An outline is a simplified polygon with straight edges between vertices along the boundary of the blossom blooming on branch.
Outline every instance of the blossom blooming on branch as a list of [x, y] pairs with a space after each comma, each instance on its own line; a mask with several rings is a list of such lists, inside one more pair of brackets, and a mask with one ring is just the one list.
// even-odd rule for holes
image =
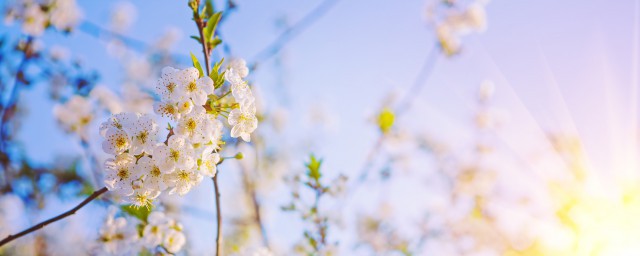
[[[217, 172], [217, 165], [221, 160], [219, 153], [221, 149], [224, 125], [219, 117], [226, 117], [231, 137], [250, 141], [250, 135], [257, 127], [255, 99], [246, 81], [231, 68], [225, 71], [228, 85], [219, 87], [231, 89], [225, 93], [216, 94], [213, 79], [207, 76], [200, 77], [201, 73], [197, 68], [177, 69], [168, 66], [162, 70], [161, 77], [155, 86], [160, 99], [153, 107], [156, 114], [120, 113], [114, 115], [100, 125], [100, 134], [105, 138], [102, 145], [105, 152], [114, 156], [105, 162], [105, 183], [109, 189], [123, 197], [124, 201], [139, 206], [148, 206], [164, 191], [185, 195], [205, 177], [214, 177]], [[169, 133], [164, 141], [159, 141], [159, 126], [156, 122], [164, 117], [168, 118]], [[168, 244], [180, 244], [181, 237], [177, 235]], [[235, 67], [243, 71], [241, 65], [236, 62]]]
[[38, 1], [19, 0], [19, 4], [9, 5], [5, 12], [5, 24], [10, 24], [16, 20], [22, 21], [22, 31], [26, 34], [33, 36], [39, 36], [49, 27], [54, 27], [59, 30], [70, 31], [78, 24], [82, 16], [82, 12], [78, 7], [75, 0], [60, 0]]
[[160, 253], [178, 253], [186, 243], [186, 237], [182, 231], [182, 225], [175, 220], [167, 216], [163, 212], [157, 211], [150, 212], [146, 217], [135, 216], [141, 219], [126, 217], [116, 217], [117, 211], [116, 207], [110, 207], [108, 217], [100, 229], [96, 254], [101, 255], [134, 255], [144, 251]]
[[127, 255], [132, 253], [139, 239], [138, 233], [135, 225], [130, 225], [131, 220], [128, 220], [124, 217], [115, 217], [116, 211], [116, 207], [111, 207], [106, 220], [99, 232], [99, 255]]
[[445, 13], [441, 18], [437, 19], [434, 17], [434, 13], [435, 6], [431, 6], [428, 11], [429, 18], [432, 19], [435, 27], [436, 36], [443, 51], [446, 55], [451, 56], [460, 52], [461, 48], [460, 38], [473, 32], [480, 33], [485, 31], [487, 26], [485, 7], [487, 1], [481, 0], [476, 0], [461, 9], [459, 8], [457, 3], [443, 3], [447, 10], [442, 11]]

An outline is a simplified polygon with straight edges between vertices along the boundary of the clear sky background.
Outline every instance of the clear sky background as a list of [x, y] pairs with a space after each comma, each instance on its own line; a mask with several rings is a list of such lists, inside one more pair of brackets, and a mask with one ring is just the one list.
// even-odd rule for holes
[[[499, 139], [517, 154], [526, 154], [537, 144], [542, 132], [548, 130], [574, 132], [580, 135], [594, 167], [609, 172], [612, 166], [621, 163], [614, 152], [636, 152], [636, 143], [624, 135], [636, 130], [637, 109], [638, 65], [639, 1], [557, 1], [553, 0], [519, 1], [494, 0], [487, 6], [488, 28], [485, 33], [463, 38], [463, 54], [450, 59], [440, 58], [411, 110], [398, 120], [398, 125], [417, 133], [427, 133], [453, 144], [465, 142], [470, 135], [475, 93], [482, 80], [490, 80], [496, 83], [495, 108], [502, 110], [506, 127]], [[425, 58], [434, 45], [434, 36], [424, 19], [426, 1], [342, 0], [323, 17], [286, 45], [282, 52], [284, 79], [280, 81], [273, 61], [266, 62], [249, 78], [263, 94], [268, 108], [287, 107], [289, 141], [301, 140], [308, 136], [320, 136], [321, 142], [308, 148], [324, 158], [329, 177], [340, 172], [355, 174], [378, 134], [369, 119], [390, 93], [403, 94], [413, 83]], [[221, 30], [234, 55], [251, 61], [257, 53], [274, 40], [283, 31], [276, 21], [284, 19], [292, 25], [322, 1], [275, 1], [237, 0], [238, 8], [224, 24]], [[46, 100], [43, 86], [24, 92], [21, 98], [29, 103], [29, 115], [19, 133], [29, 155], [36, 161], [51, 162], [61, 152], [80, 151], [80, 147], [67, 142], [73, 137], [61, 134], [51, 115], [52, 103]], [[132, 1], [137, 8], [137, 18], [128, 35], [148, 43], [157, 38], [170, 26], [182, 29], [182, 37], [174, 49], [175, 54], [199, 53], [199, 46], [187, 36], [197, 34], [185, 1]], [[117, 61], [107, 53], [104, 42], [81, 32], [66, 36], [49, 32], [42, 38], [46, 45], [63, 45], [70, 49], [73, 56], [82, 56], [88, 68], [98, 70], [102, 75], [100, 83], [117, 90], [121, 82], [122, 70]], [[79, 1], [86, 19], [97, 24], [106, 24], [112, 2], [96, 1]], [[335, 121], [328, 132], [318, 135], [309, 122], [309, 110], [318, 105], [323, 106]], [[267, 218], [274, 221], [266, 227], [273, 233], [293, 239], [300, 234], [296, 228], [281, 226], [286, 217], [276, 217], [278, 204], [269, 207]], [[212, 186], [204, 181], [193, 197], [206, 202]], [[213, 229], [214, 222], [201, 221], [202, 235]], [[306, 153], [292, 153], [294, 161], [302, 165]], [[413, 194], [405, 201], [410, 204], [422, 196]], [[400, 195], [413, 192], [389, 187]], [[207, 242], [197, 242], [197, 248], [207, 248]], [[213, 204], [202, 205], [203, 209], [213, 211]], [[286, 97], [276, 95], [283, 87], [286, 91]], [[380, 190], [359, 197], [377, 196]]]

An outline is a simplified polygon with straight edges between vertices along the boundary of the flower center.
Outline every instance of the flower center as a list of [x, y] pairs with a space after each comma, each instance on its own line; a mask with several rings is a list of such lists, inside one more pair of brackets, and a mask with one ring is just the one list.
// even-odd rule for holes
[[177, 162], [179, 160], [180, 156], [180, 152], [176, 150], [171, 149], [170, 155], [169, 157], [175, 162]]
[[153, 177], [159, 177], [161, 174], [160, 168], [159, 167], [154, 165], [150, 173]]
[[193, 133], [197, 127], [197, 123], [196, 120], [192, 119], [189, 119], [186, 124], [186, 126], [187, 130], [191, 133]]
[[125, 137], [121, 136], [120, 136], [116, 138], [115, 143], [116, 147], [120, 149], [125, 148], [127, 144], [127, 141]]
[[145, 143], [146, 143], [148, 136], [148, 131], [145, 130], [138, 133], [137, 138], [140, 142], [144, 144]]
[[189, 181], [189, 173], [185, 172], [187, 171], [181, 170], [178, 174], [178, 178], [182, 181], [186, 182]]
[[129, 173], [130, 175], [128, 168], [124, 167], [125, 168], [120, 168], [117, 173], [117, 176], [121, 179], [119, 180], [123, 180], [129, 177]]
[[136, 194], [135, 198], [133, 199], [134, 205], [138, 206], [139, 207], [145, 207], [149, 208], [151, 204], [151, 199], [146, 195], [148, 194]]
[[186, 88], [188, 92], [193, 92], [197, 90], [197, 86], [195, 81], [193, 81], [189, 83]]
[[206, 162], [205, 160], [205, 165], [208, 170], [213, 170], [214, 166], [215, 166], [213, 162], [214, 161], [208, 160]]
[[166, 88], [169, 93], [173, 93], [175, 89], [176, 85], [175, 83], [171, 82], [170, 83], [166, 85]]

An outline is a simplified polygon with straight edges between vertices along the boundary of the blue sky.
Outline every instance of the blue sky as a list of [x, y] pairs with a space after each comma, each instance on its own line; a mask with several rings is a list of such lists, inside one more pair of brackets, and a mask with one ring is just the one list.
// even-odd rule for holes
[[[398, 124], [417, 133], [428, 132], [454, 144], [464, 142], [470, 131], [470, 118], [474, 109], [473, 95], [482, 80], [492, 80], [497, 85], [495, 107], [505, 110], [510, 129], [501, 136], [504, 143], [514, 148], [522, 144], [535, 144], [534, 138], [523, 138], [523, 134], [537, 134], [543, 130], [575, 131], [582, 136], [595, 165], [604, 169], [615, 158], [607, 148], [624, 147], [624, 143], [612, 143], [620, 133], [635, 127], [610, 125], [637, 119], [637, 103], [632, 101], [633, 88], [638, 86], [638, 1], [553, 1], [516, 1], [494, 0], [487, 6], [488, 30], [480, 35], [472, 35], [463, 39], [463, 54], [452, 59], [440, 58], [411, 110], [398, 120]], [[286, 84], [279, 84], [272, 61], [266, 62], [251, 78], [267, 100], [268, 107], [285, 106], [289, 109], [289, 129], [291, 142], [314, 134], [306, 122], [310, 106], [320, 102], [337, 120], [336, 129], [321, 137], [322, 143], [311, 148], [324, 158], [328, 172], [354, 173], [362, 163], [377, 134], [375, 127], [368, 120], [389, 93], [401, 93], [410, 87], [424, 59], [434, 44], [434, 36], [425, 23], [424, 13], [425, 1], [344, 0], [338, 2], [334, 8], [286, 46], [282, 51]], [[225, 41], [232, 46], [234, 55], [250, 60], [282, 31], [275, 22], [283, 18], [293, 24], [322, 1], [238, 1], [237, 11], [231, 15], [222, 28]], [[198, 46], [189, 36], [196, 33], [189, 11], [183, 1], [160, 0], [156, 1], [135, 1], [138, 17], [129, 34], [133, 38], [149, 42], [161, 35], [168, 25], [182, 29], [182, 38], [173, 50], [180, 54], [199, 53]], [[52, 161], [58, 153], [80, 148], [66, 142], [73, 137], [60, 134], [50, 114], [52, 103], [45, 100], [42, 86], [24, 93], [22, 99], [29, 103], [29, 116], [20, 133], [30, 156], [39, 161]], [[101, 83], [117, 89], [122, 76], [118, 62], [108, 55], [102, 42], [79, 31], [69, 36], [47, 33], [43, 40], [48, 45], [60, 44], [72, 49], [72, 54], [82, 56], [87, 68], [96, 69], [102, 74]], [[107, 23], [110, 2], [82, 1], [81, 5], [87, 19], [98, 24]], [[272, 92], [281, 86], [286, 88], [289, 102], [284, 102]], [[294, 154], [294, 158], [302, 165], [304, 154]], [[209, 183], [201, 186], [200, 191], [210, 191]], [[276, 223], [268, 227], [274, 231], [280, 230]]]

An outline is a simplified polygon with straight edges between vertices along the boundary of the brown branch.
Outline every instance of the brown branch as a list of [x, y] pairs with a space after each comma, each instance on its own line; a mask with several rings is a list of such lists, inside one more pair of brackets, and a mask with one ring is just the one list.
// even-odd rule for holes
[[209, 76], [210, 72], [210, 65], [209, 56], [211, 52], [211, 49], [208, 49], [207, 42], [208, 41], [204, 39], [204, 35], [203, 31], [205, 26], [206, 26], [206, 22], [202, 20], [199, 16], [194, 14], [194, 19], [197, 26], [200, 37], [200, 41], [201, 43], [204, 56], [205, 62], [206, 75]]
[[219, 188], [217, 180], [219, 172], [212, 178], [213, 182], [215, 191], [216, 211], [217, 217], [216, 215], [217, 227], [216, 248], [216, 255], [218, 256], [222, 255], [222, 247], [221, 249], [222, 241], [221, 228], [222, 220], [220, 202], [220, 197]]
[[105, 186], [101, 189], [96, 191], [83, 201], [72, 209], [62, 214], [42, 222], [17, 234], [8, 236], [0, 242], [0, 247], [18, 238], [40, 229], [47, 225], [67, 217], [74, 214], [81, 208], [90, 202], [109, 190]]
[[[208, 39], [204, 39], [204, 29], [207, 23], [200, 17], [199, 13], [195, 7], [193, 15], [193, 18], [197, 26], [203, 53], [204, 54], [206, 75], [209, 76], [210, 74], [210, 63], [209, 58], [212, 50], [208, 48]], [[218, 256], [222, 255], [222, 241], [221, 228], [222, 220], [220, 202], [220, 196], [218, 182], [217, 183], [218, 173], [212, 179], [214, 184], [217, 220], [216, 245], [216, 255]], [[200, 5], [200, 1], [196, 1], [196, 6]]]
[[241, 164], [240, 167], [242, 170], [242, 178], [243, 184], [251, 200], [254, 212], [253, 220], [255, 224], [259, 229], [262, 240], [265, 247], [269, 248], [269, 243], [265, 227], [264, 227], [261, 215], [261, 207], [257, 197], [257, 195], [254, 183], [250, 181], [247, 168], [244, 168]]

